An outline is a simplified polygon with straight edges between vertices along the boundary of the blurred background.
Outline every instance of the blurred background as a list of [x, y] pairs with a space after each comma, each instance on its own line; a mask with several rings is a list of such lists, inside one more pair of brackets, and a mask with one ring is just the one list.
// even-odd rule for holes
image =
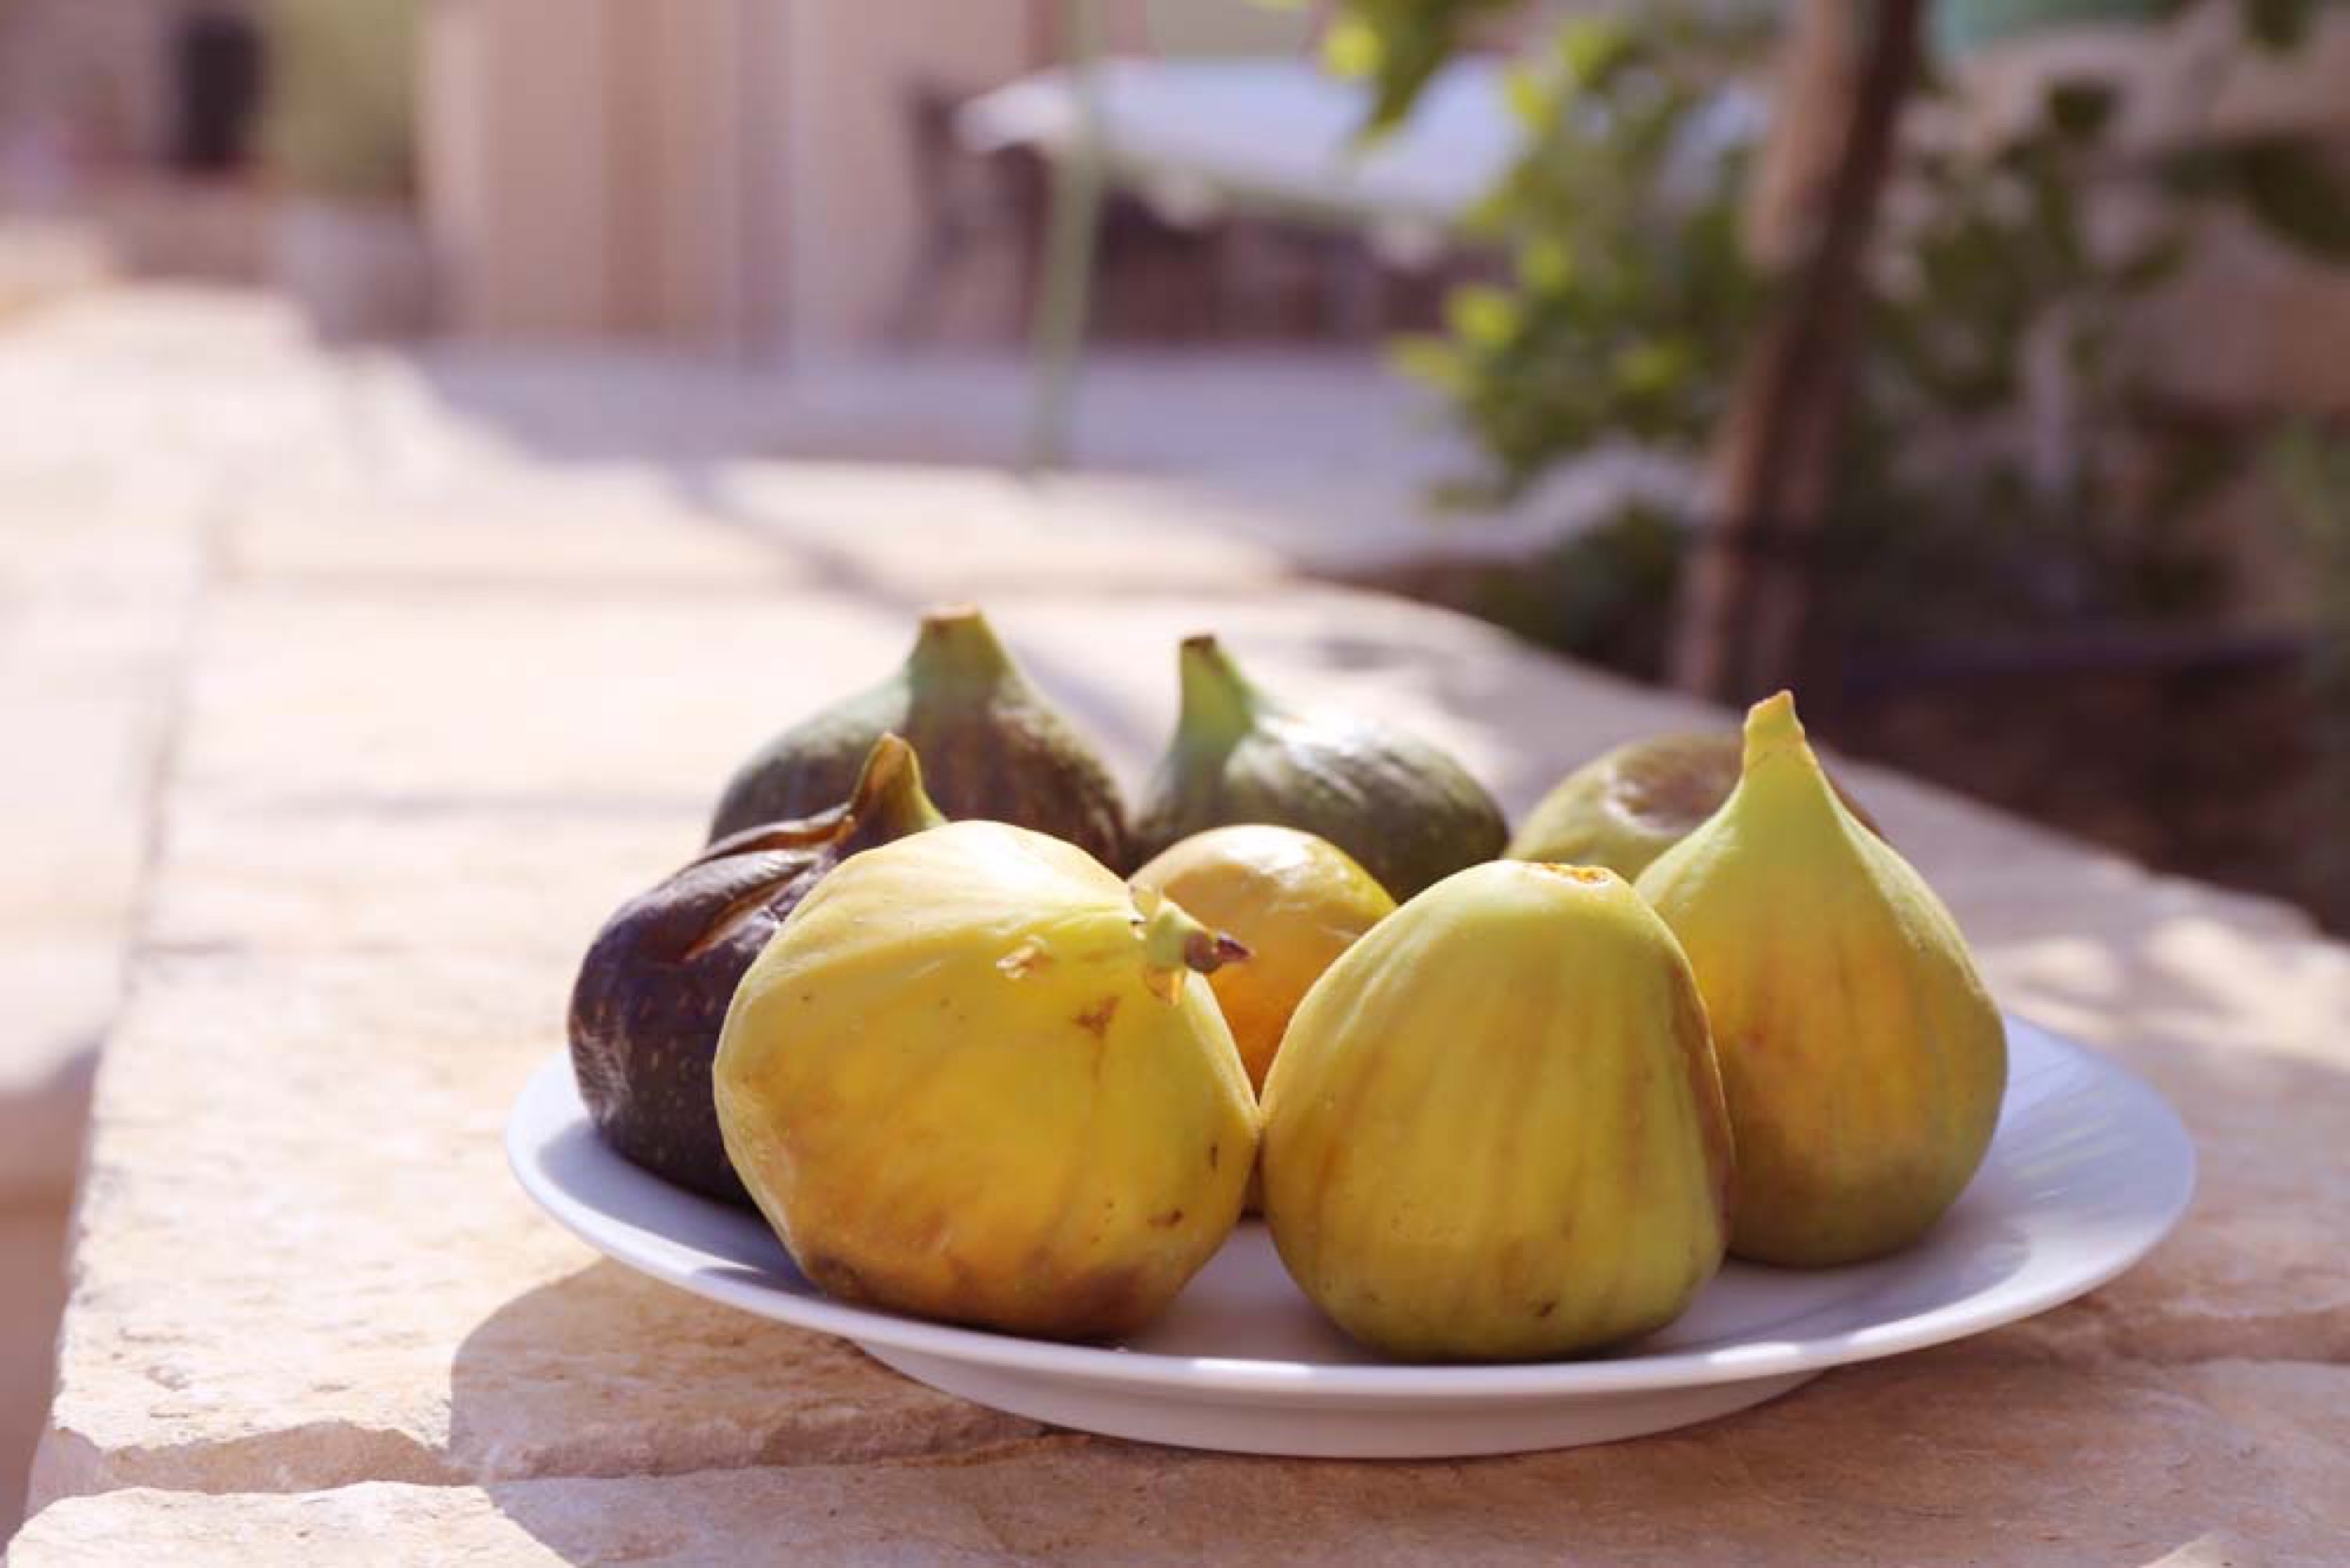
[[[1794, 679], [1831, 738], [2168, 866], [2298, 900], [2342, 927], [2350, 900], [2330, 828], [2344, 791], [2345, 463], [2338, 430], [2350, 398], [2350, 17], [2321, 0], [1946, 0], [1919, 7], [1692, 0], [1633, 8], [1462, 0], [1275, 7], [1236, 0], [977, 0], [951, 8], [777, 0], [0, 0], [0, 313], [165, 279], [280, 299], [327, 342], [409, 343], [444, 395], [554, 446], [626, 450], [681, 438], [719, 448], [914, 463], [999, 462], [1200, 472], [1264, 501], [1270, 543], [1308, 568], [1447, 601], [1577, 656], [1730, 698]], [[1916, 63], [1887, 90], [1872, 50]], [[1846, 156], [1857, 122], [1881, 155]]]
[[[1152, 475], [1296, 573], [1369, 584], [1458, 607], [1579, 660], [1728, 701], [1794, 683], [1825, 738], [2167, 869], [2286, 900], [2350, 932], [2350, 8], [2316, 0], [1666, 0], [1633, 7], [1488, 0], [0, 0], [0, 651], [24, 631], [84, 501], [68, 458], [164, 487], [211, 482], [172, 465], [190, 430], [252, 462], [299, 466], [334, 398], [321, 365], [433, 412], [435, 440], [576, 467], [773, 458]], [[64, 1187], [8, 1198], [12, 1343], [0, 1413], [20, 1445], [38, 1423]], [[388, 443], [410, 478], [431, 467], [369, 406], [337, 407], [338, 443]], [[79, 677], [22, 663], [8, 677], [39, 696]], [[86, 1071], [67, 1062], [38, 1087], [70, 1097]], [[7, 891], [45, 918], [39, 876]]]

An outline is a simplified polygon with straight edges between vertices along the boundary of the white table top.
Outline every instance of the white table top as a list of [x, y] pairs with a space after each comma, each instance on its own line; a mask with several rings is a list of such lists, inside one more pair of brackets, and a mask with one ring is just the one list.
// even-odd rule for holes
[[[1096, 121], [1111, 170], [1153, 196], [1171, 217], [1204, 216], [1231, 202], [1271, 205], [1345, 221], [1440, 230], [1456, 223], [1504, 172], [1523, 143], [1523, 128], [1511, 113], [1503, 88], [1504, 62], [1488, 58], [1455, 62], [1432, 80], [1407, 121], [1373, 143], [1358, 140], [1371, 101], [1366, 85], [1332, 76], [1306, 57], [1259, 57], [1212, 60], [1110, 59], [1096, 66], [1092, 78]], [[1076, 76], [1065, 68], [1034, 73], [973, 100], [962, 110], [958, 129], [965, 145], [981, 153], [1026, 147], [1052, 155], [1073, 145], [1083, 122]]]

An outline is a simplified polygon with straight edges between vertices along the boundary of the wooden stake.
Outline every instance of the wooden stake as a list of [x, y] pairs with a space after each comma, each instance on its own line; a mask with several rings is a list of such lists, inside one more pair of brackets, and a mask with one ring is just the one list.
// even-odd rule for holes
[[[1895, 146], [1900, 113], [1918, 74], [1921, 0], [1807, 0], [1779, 89], [1764, 169], [1780, 199], [1811, 209], [1814, 240], [1791, 270], [1783, 300], [1751, 350], [1709, 465], [1705, 525], [1679, 610], [1671, 670], [1675, 685], [1697, 695], [1736, 701], [1792, 682], [1815, 567], [1808, 558], [1828, 504], [1865, 298], [1863, 266]], [[1825, 137], [1806, 105], [1841, 105], [1841, 133]], [[1758, 224], [1768, 246], [1787, 227]], [[1856, 22], [1867, 37], [1851, 39]]]

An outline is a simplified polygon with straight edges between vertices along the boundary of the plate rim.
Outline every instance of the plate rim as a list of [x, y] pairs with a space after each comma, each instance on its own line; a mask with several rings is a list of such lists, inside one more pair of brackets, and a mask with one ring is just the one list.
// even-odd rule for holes
[[[2006, 1026], [2083, 1063], [2108, 1091], [2137, 1100], [2178, 1157], [2169, 1204], [2142, 1235], [2010, 1295], [1975, 1294], [1922, 1311], [1827, 1335], [1587, 1360], [1462, 1364], [1333, 1362], [1205, 1356], [1036, 1339], [924, 1320], [737, 1280], [624, 1247], [586, 1217], [600, 1214], [540, 1175], [522, 1136], [526, 1110], [550, 1091], [578, 1097], [568, 1049], [557, 1049], [533, 1070], [507, 1120], [503, 1139], [509, 1168], [527, 1196], [547, 1215], [603, 1257], [710, 1300], [776, 1322], [849, 1340], [1067, 1381], [1117, 1384], [1227, 1401], [1374, 1403], [1461, 1399], [1509, 1401], [1620, 1395], [1823, 1371], [1930, 1348], [2029, 1318], [2094, 1290], [2129, 1270], [2171, 1234], [2196, 1196], [2200, 1160], [2192, 1137], [2168, 1099], [2125, 1064], [2011, 1013]], [[653, 1184], [662, 1179], [628, 1165], [629, 1173]], [[697, 1196], [662, 1183], [666, 1190], [687, 1200]], [[625, 1219], [630, 1230], [659, 1235]], [[586, 1121], [584, 1109], [565, 1129]]]

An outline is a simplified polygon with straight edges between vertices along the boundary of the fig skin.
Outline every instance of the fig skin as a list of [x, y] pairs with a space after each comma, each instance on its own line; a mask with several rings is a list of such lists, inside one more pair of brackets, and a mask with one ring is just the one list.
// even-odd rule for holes
[[996, 823], [957, 823], [862, 855], [823, 880], [754, 964], [734, 996], [713, 1077], [721, 1125], [736, 1168], [803, 1273], [836, 1298], [938, 1320], [1061, 1340], [1116, 1338], [1149, 1323], [1224, 1242], [1237, 1219], [1257, 1141], [1257, 1112], [1238, 1053], [1201, 971], [1242, 954], [1167, 901], [1135, 892], [1080, 849], [1041, 834]]
[[[1505, 853], [1507, 858], [1603, 867], [1633, 880], [1656, 857], [1697, 828], [1725, 803], [1739, 780], [1743, 742], [1735, 732], [1668, 733], [1622, 745], [1574, 770], [1547, 793], [1521, 825]], [[1882, 832], [1865, 808], [1831, 776], [1830, 783], [1854, 816], [1872, 832]]]
[[967, 605], [936, 608], [923, 616], [916, 643], [902, 667], [874, 686], [803, 720], [776, 736], [739, 768], [721, 795], [709, 832], [713, 841], [763, 822], [804, 817], [844, 799], [870, 747], [884, 731], [902, 735], [922, 758], [930, 794], [948, 818], [1001, 821], [1062, 837], [1114, 868], [1127, 866], [1123, 804], [1114, 779], [1092, 748], [1026, 679], [979, 611]]
[[945, 823], [923, 792], [919, 764], [912, 748], [893, 733], [876, 740], [852, 792], [844, 803], [806, 820], [773, 823], [730, 836], [615, 913], [592, 942], [574, 984], [568, 1019], [575, 1078], [598, 1133], [630, 1162], [700, 1195], [744, 1206], [751, 1201], [724, 1150], [711, 1087], [711, 1071], [727, 1011], [738, 982], [787, 916], [836, 865], [864, 849]]
[[2007, 1059], [2003, 1021], [1981, 980], [1957, 924], [1921, 876], [1840, 802], [1806, 741], [1790, 695], [1783, 692], [1753, 707], [1746, 724], [1742, 779], [1723, 808], [1650, 866], [1637, 885], [1686, 949], [1711, 1017], [1741, 1164], [1731, 1250], [1739, 1257], [1786, 1266], [1828, 1266], [1877, 1258], [1916, 1241], [1956, 1200], [1987, 1152], [2004, 1094]]
[[1565, 1356], [1627, 1340], [1674, 1321], [1719, 1267], [1727, 1237], [1733, 1155], [1722, 1091], [1695, 978], [1671, 933], [1622, 879], [1603, 870], [1502, 861], [1461, 871], [1402, 906], [1334, 963], [1299, 1007], [1266, 1083], [1262, 1162], [1265, 1215], [1282, 1262], [1303, 1291], [1352, 1337], [1392, 1356], [1416, 1360], [1532, 1360]]
[[1443, 751], [1386, 726], [1334, 711], [1295, 711], [1250, 682], [1212, 635], [1187, 637], [1181, 646], [1182, 704], [1178, 726], [1134, 824], [1133, 848], [1137, 860], [1149, 860], [1181, 839], [1217, 826], [1260, 823], [1287, 826], [1325, 839], [1354, 858], [1397, 900], [1405, 900], [1452, 871], [1500, 855], [1509, 835], [1501, 809], [1479, 782]]
[[1292, 1016], [1307, 992], [1340, 953], [1396, 908], [1395, 902], [1353, 857], [1325, 840], [1297, 830], [1265, 824], [1246, 824], [1209, 830], [1180, 841], [1155, 856], [1129, 880], [1138, 888], [1155, 888], [1211, 928], [1229, 933], [1250, 949], [1248, 962], [1221, 967], [1208, 978], [1256, 1090], [1261, 1090]]

